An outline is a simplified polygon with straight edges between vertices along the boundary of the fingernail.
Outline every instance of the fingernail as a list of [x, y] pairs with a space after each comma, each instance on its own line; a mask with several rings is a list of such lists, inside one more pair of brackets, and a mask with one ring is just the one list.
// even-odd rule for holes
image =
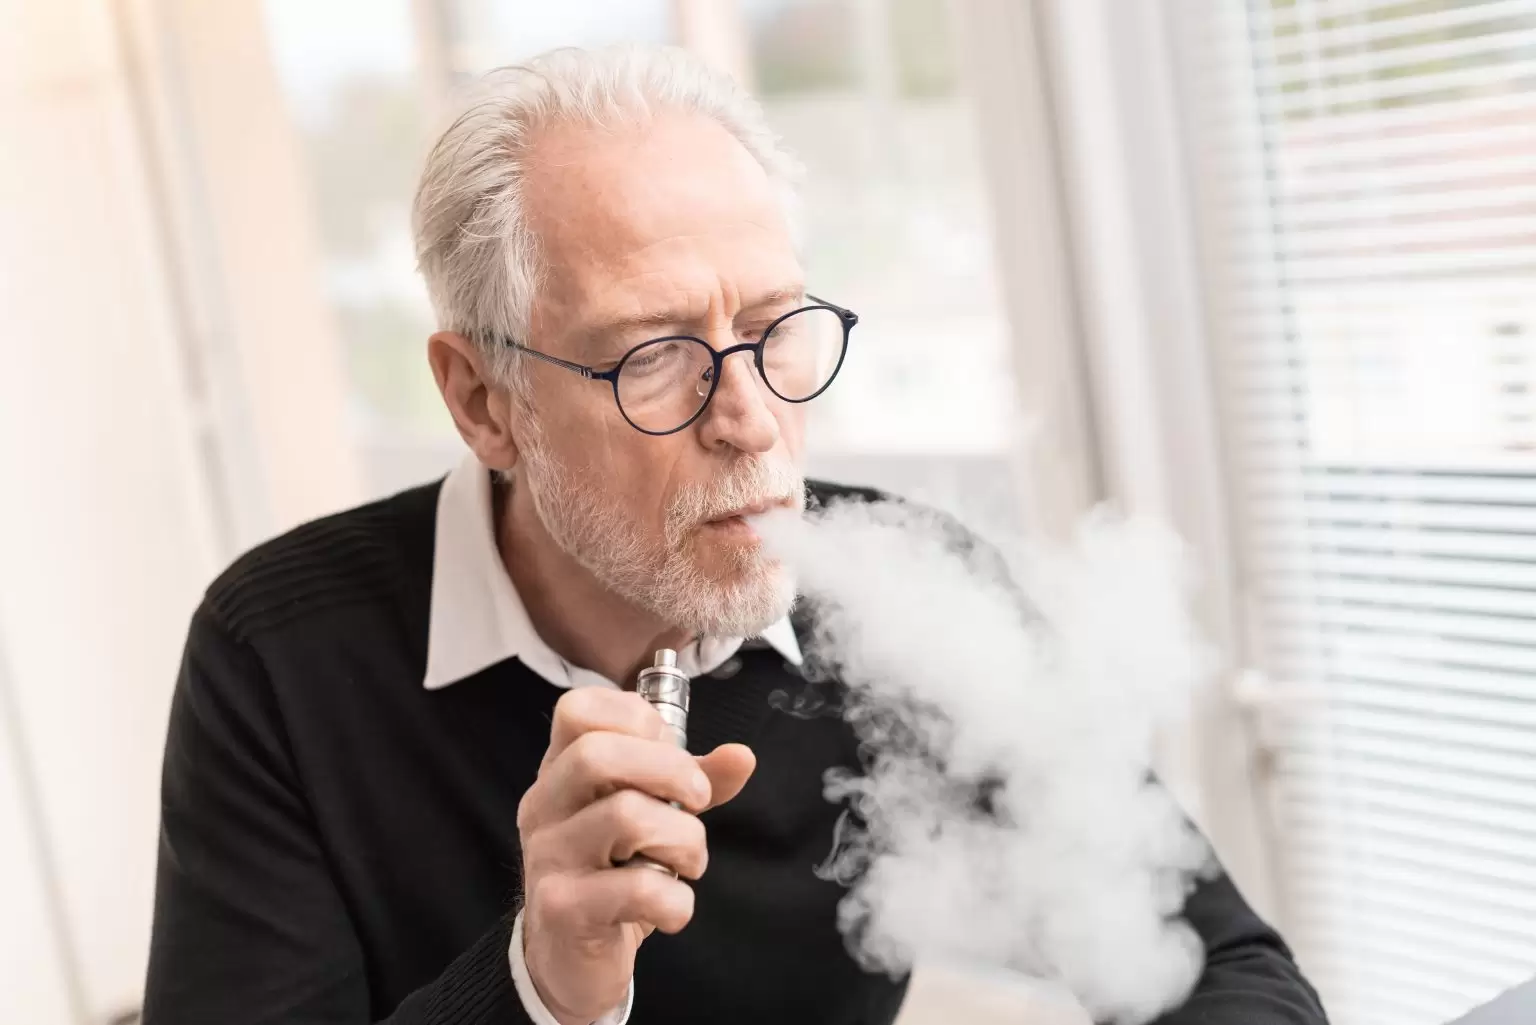
[[710, 794], [711, 788], [708, 778], [701, 770], [696, 770], [691, 781], [691, 788], [698, 799], [702, 801], [707, 800]]

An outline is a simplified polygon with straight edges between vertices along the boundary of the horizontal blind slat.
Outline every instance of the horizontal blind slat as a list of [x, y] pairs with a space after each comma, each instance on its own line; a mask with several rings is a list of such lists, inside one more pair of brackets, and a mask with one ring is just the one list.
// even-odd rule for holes
[[[1431, 828], [1444, 824], [1469, 831], [1469, 835], [1483, 833], [1494, 836], [1512, 836], [1527, 840], [1536, 840], [1536, 814], [1512, 813], [1506, 808], [1449, 799], [1426, 791], [1373, 786], [1353, 789], [1350, 794], [1352, 806], [1364, 813], [1380, 815], [1386, 821], [1428, 822]], [[1332, 785], [1308, 778], [1289, 780], [1279, 798], [1282, 807], [1302, 809], [1326, 806], [1338, 795]], [[1536, 946], [1536, 934], [1532, 934], [1531, 943]]]
[[1320, 86], [1291, 94], [1274, 92], [1268, 100], [1281, 119], [1317, 118], [1337, 111], [1344, 113], [1400, 103], [1418, 103], [1429, 107], [1477, 90], [1508, 83], [1511, 79], [1509, 67], [1501, 65], [1466, 68], [1420, 79], [1415, 77]]
[[[1282, 151], [1277, 157], [1283, 173], [1324, 174], [1335, 170], [1378, 168], [1388, 176], [1403, 165], [1439, 164], [1492, 154], [1514, 154], [1524, 147], [1536, 122], [1536, 94], [1527, 106], [1508, 106], [1483, 112], [1445, 111], [1434, 119], [1421, 110], [1422, 121], [1388, 131], [1360, 132], [1348, 137], [1335, 132], [1318, 136], [1318, 145]], [[1239, 151], [1225, 157], [1224, 163], [1238, 173], [1258, 174], [1261, 164]], [[1215, 199], [1242, 197], [1250, 203], [1256, 188], [1239, 183], [1228, 183]], [[1239, 206], [1229, 211], [1234, 215], [1251, 214], [1256, 219], [1274, 216], [1274, 211], [1245, 211]]]
[[[1427, 106], [1413, 106], [1334, 114], [1325, 121], [1314, 122], [1309, 126], [1313, 132], [1312, 140], [1319, 144], [1334, 141], [1348, 141], [1391, 133], [1408, 133], [1430, 127], [1438, 128], [1450, 122], [1505, 115], [1514, 112], [1524, 112], [1536, 105], [1536, 94], [1526, 91], [1508, 90], [1490, 94], [1470, 95]], [[1273, 137], [1274, 131], [1272, 127], [1266, 134], [1266, 138]], [[1258, 155], [1250, 154], [1242, 159], [1255, 159]]]
[[1326, 26], [1281, 20], [1272, 23], [1271, 30], [1281, 32], [1269, 55], [1273, 61], [1296, 55], [1305, 55], [1307, 50], [1331, 46], [1357, 46], [1367, 42], [1408, 37], [1508, 20], [1519, 21], [1530, 16], [1531, 8], [1527, 0], [1494, 0], [1492, 2], [1404, 17], [1387, 17], [1373, 22], [1364, 19], [1371, 14], [1402, 6], [1396, 2], [1364, 7], [1353, 13], [1361, 17], [1357, 20], [1344, 20], [1341, 11], [1342, 24]]
[[[1351, 664], [1336, 659], [1371, 659], [1373, 668], [1403, 662], [1432, 666], [1488, 670], [1497, 675], [1466, 675], [1450, 684], [1450, 689], [1525, 700], [1536, 700], [1536, 628], [1527, 625], [1524, 638], [1518, 634], [1499, 637], [1497, 643], [1425, 633], [1415, 629], [1367, 629], [1326, 620], [1301, 627], [1278, 627], [1273, 633], [1273, 647], [1326, 666], [1333, 675], [1352, 675]], [[1361, 675], [1380, 676], [1380, 669]]]
[[1536, 596], [1526, 591], [1456, 586], [1436, 582], [1424, 583], [1410, 579], [1374, 580], [1278, 575], [1264, 578], [1256, 584], [1260, 598], [1274, 597], [1284, 600], [1315, 600], [1345, 602], [1389, 608], [1421, 608], [1449, 612], [1462, 612], [1536, 619]]
[[1520, 504], [1491, 503], [1482, 505], [1467, 503], [1392, 503], [1356, 498], [1310, 498], [1303, 493], [1282, 497], [1270, 493], [1258, 523], [1304, 523], [1310, 521], [1378, 525], [1384, 527], [1443, 529], [1469, 529], [1536, 534], [1536, 508]]
[[1261, 569], [1276, 576], [1299, 575], [1322, 575], [1343, 580], [1390, 580], [1424, 584], [1466, 585], [1536, 593], [1536, 566], [1515, 561], [1475, 560], [1430, 557], [1410, 552], [1361, 553], [1327, 549], [1265, 552]]
[[1442, 894], [1428, 895], [1371, 884], [1369, 877], [1354, 879], [1342, 874], [1328, 873], [1323, 875], [1294, 878], [1289, 885], [1316, 896], [1302, 905], [1315, 915], [1311, 909], [1335, 908], [1351, 905], [1374, 909], [1376, 913], [1401, 919], [1437, 923], [1449, 930], [1469, 934], [1500, 947], [1509, 943], [1521, 944], [1530, 938], [1529, 921], [1514, 911], [1496, 909], [1487, 913], [1461, 907], [1452, 899]]
[[1348, 630], [1375, 630], [1405, 634], [1427, 634], [1442, 638], [1493, 641], [1509, 645], [1536, 646], [1536, 623], [1506, 617], [1450, 613], [1418, 608], [1395, 608], [1337, 603], [1307, 604], [1291, 607], [1273, 606], [1270, 611], [1273, 618], [1269, 644], [1283, 647], [1294, 633]]
[[[1530, 27], [1530, 18], [1518, 16], [1507, 23], [1516, 26], [1524, 22], [1526, 27], [1513, 27], [1507, 31], [1485, 32], [1444, 39], [1422, 41], [1403, 46], [1372, 46], [1377, 40], [1353, 40], [1337, 47], [1315, 50], [1279, 64], [1273, 78], [1283, 88], [1288, 84], [1323, 79], [1356, 77], [1431, 62], [1454, 62], [1476, 57], [1487, 62], [1533, 63], [1527, 52], [1536, 42], [1536, 28]], [[1422, 76], [1432, 82], [1435, 73], [1429, 72]]]
[[1357, 798], [1350, 793], [1323, 800], [1291, 800], [1285, 807], [1288, 822], [1298, 828], [1354, 837], [1364, 845], [1374, 836], [1413, 843], [1426, 851], [1439, 851], [1449, 858], [1467, 856], [1488, 858], [1527, 872], [1536, 872], [1536, 836], [1507, 834], [1503, 831], [1452, 826], [1443, 822], [1431, 823], [1373, 810], [1368, 794]]
[[1340, 705], [1302, 720], [1281, 724], [1275, 731], [1283, 737], [1274, 754], [1283, 762], [1311, 757], [1313, 769], [1326, 769], [1325, 763], [1346, 764], [1360, 780], [1371, 780], [1389, 787], [1414, 785], [1428, 792], [1481, 799], [1508, 808], [1536, 808], [1536, 770], [1529, 763], [1526, 731], [1497, 724], [1437, 721], [1397, 710]]
[[1379, 524], [1364, 524], [1345, 521], [1336, 523], [1282, 525], [1257, 532], [1255, 539], [1278, 557], [1292, 556], [1298, 558], [1321, 552], [1375, 554], [1384, 557], [1434, 557], [1465, 560], [1473, 562], [1504, 560], [1520, 563], [1536, 563], [1536, 534], [1485, 531], [1479, 532], [1452, 529], [1386, 528]]
[[[1475, 957], [1443, 935], [1439, 940], [1420, 931], [1398, 926], [1394, 923], [1334, 916], [1301, 918], [1300, 926], [1332, 931], [1353, 927], [1361, 932], [1372, 949], [1407, 964], [1415, 965], [1422, 971], [1435, 975], [1447, 973], [1466, 980], [1471, 985], [1497, 992], [1509, 986], [1512, 979], [1521, 980], [1529, 976], [1529, 966], [1507, 955]], [[1524, 976], [1518, 973], [1526, 968]]]
[[[1478, 909], [1507, 907], [1525, 915], [1536, 916], [1536, 888], [1529, 877], [1502, 871], [1496, 866], [1457, 873], [1444, 872], [1441, 865], [1410, 845], [1392, 845], [1381, 843], [1372, 845], [1369, 856], [1369, 871], [1360, 873], [1361, 877], [1423, 891], [1440, 890]], [[1334, 871], [1344, 855], [1337, 844], [1329, 845], [1333, 838], [1319, 836], [1293, 846], [1286, 857], [1293, 863], [1310, 865], [1314, 872]]]

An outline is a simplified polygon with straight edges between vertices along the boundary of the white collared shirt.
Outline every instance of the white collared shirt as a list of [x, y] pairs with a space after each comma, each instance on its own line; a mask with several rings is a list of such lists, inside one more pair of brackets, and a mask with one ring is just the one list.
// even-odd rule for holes
[[[513, 657], [551, 684], [562, 689], [586, 686], [620, 687], [620, 683], [566, 661], [538, 636], [497, 549], [491, 474], [471, 453], [445, 479], [438, 498], [434, 546], [427, 662], [423, 684], [426, 689], [441, 689]], [[559, 1025], [538, 996], [529, 975], [523, 951], [521, 911], [514, 922], [509, 958], [513, 982], [526, 1011], [537, 1025]], [[691, 677], [717, 669], [740, 649], [743, 637], [703, 637], [678, 651], [678, 665]], [[764, 630], [760, 638], [796, 665], [803, 658], [787, 616]], [[629, 1016], [634, 993], [632, 981], [625, 1004], [599, 1019], [595, 1025], [624, 1025]]]

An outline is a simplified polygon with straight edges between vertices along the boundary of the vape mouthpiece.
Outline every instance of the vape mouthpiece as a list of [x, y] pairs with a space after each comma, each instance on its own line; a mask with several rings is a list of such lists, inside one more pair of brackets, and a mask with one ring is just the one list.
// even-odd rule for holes
[[[688, 676], [677, 667], [677, 653], [672, 649], [661, 649], [655, 652], [652, 665], [640, 671], [636, 683], [636, 690], [660, 715], [667, 728], [668, 737], [678, 748], [687, 749], [687, 721], [690, 693]], [[640, 865], [669, 873], [675, 877], [676, 873], [672, 868], [643, 855], [636, 855], [625, 864]]]

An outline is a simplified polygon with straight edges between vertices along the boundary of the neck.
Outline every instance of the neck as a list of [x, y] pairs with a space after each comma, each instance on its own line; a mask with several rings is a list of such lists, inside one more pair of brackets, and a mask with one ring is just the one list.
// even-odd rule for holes
[[655, 650], [660, 647], [678, 648], [687, 642], [687, 634], [615, 594], [555, 543], [539, 517], [526, 487], [500, 487], [496, 503], [497, 549], [536, 632], [557, 654], [573, 664], [598, 673], [629, 690], [640, 668], [650, 665]]

